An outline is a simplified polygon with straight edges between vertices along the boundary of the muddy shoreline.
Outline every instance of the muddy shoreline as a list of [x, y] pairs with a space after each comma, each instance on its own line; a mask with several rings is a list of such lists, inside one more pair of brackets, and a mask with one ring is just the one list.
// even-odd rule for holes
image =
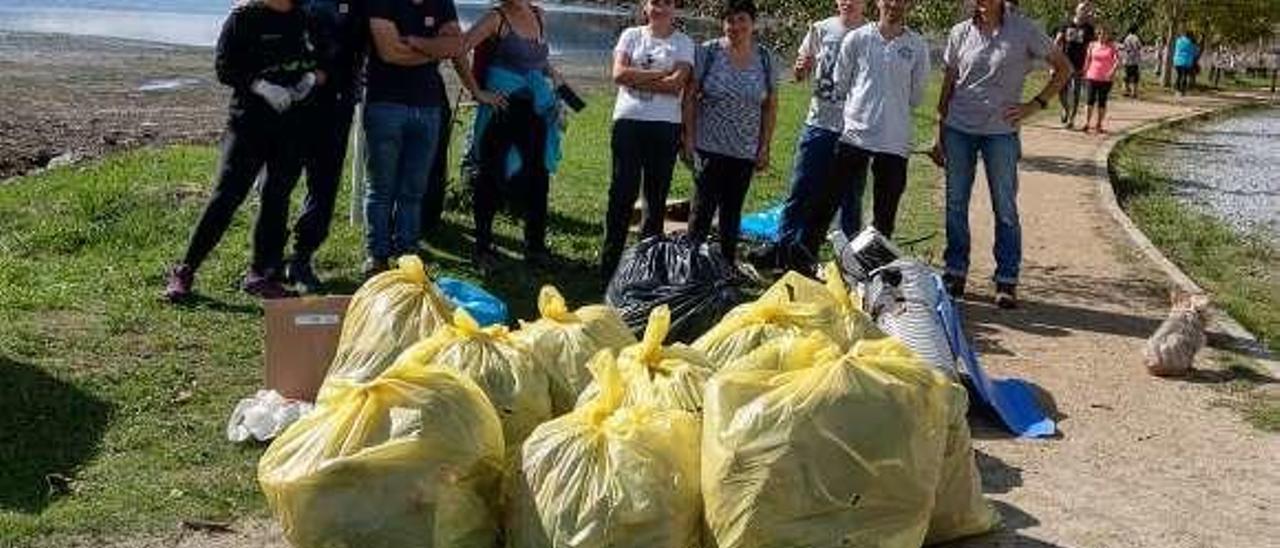
[[[102, 37], [0, 31], [0, 184], [52, 165], [77, 162], [140, 146], [186, 143], [214, 143], [223, 129], [229, 92], [213, 75], [213, 49]], [[564, 60], [560, 63], [571, 82], [585, 90], [607, 85], [603, 58]], [[452, 84], [452, 71], [444, 67], [445, 79]]]

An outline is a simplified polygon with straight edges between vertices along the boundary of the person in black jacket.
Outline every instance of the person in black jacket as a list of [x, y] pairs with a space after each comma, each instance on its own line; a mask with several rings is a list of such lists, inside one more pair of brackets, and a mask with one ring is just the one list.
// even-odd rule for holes
[[308, 293], [316, 292], [321, 284], [312, 266], [312, 257], [328, 236], [348, 145], [354, 107], [359, 98], [359, 77], [368, 47], [368, 25], [363, 0], [298, 0], [299, 6], [307, 16], [309, 35], [314, 46], [319, 67], [327, 76], [326, 82], [315, 91], [314, 103], [305, 121], [303, 161], [307, 191], [301, 213], [294, 226], [293, 254], [285, 264], [286, 278]]
[[308, 114], [306, 107], [316, 87], [325, 84], [325, 73], [320, 71], [308, 36], [305, 15], [294, 6], [294, 0], [253, 0], [237, 4], [225, 22], [217, 46], [215, 69], [219, 81], [233, 89], [226, 129], [222, 138], [218, 178], [209, 201], [190, 238], [184, 258], [169, 271], [164, 296], [173, 302], [191, 297], [195, 272], [225, 233], [235, 213], [249, 193], [260, 170], [266, 165], [267, 175], [261, 189], [261, 207], [254, 226], [252, 262], [242, 281], [242, 290], [267, 300], [291, 295], [277, 280], [286, 242], [289, 198], [300, 172], [299, 133]]

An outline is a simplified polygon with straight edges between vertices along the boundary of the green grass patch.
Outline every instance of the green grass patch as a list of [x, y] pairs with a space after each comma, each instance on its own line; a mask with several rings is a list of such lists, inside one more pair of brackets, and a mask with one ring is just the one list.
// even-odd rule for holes
[[[1112, 181], [1124, 209], [1156, 246], [1212, 296], [1214, 302], [1261, 339], [1273, 353], [1280, 353], [1280, 257], [1280, 252], [1260, 235], [1238, 233], [1216, 218], [1179, 199], [1175, 194], [1172, 179], [1159, 168], [1159, 143], [1168, 140], [1178, 128], [1174, 127], [1154, 130], [1128, 138], [1114, 149], [1111, 159]], [[1229, 401], [1256, 427], [1275, 431], [1280, 417], [1280, 397], [1259, 395], [1238, 386], [1228, 384]]]
[[[0, 463], [0, 546], [26, 545], [68, 536], [142, 534], [170, 529], [183, 519], [220, 520], [267, 515], [254, 475], [262, 448], [225, 442], [224, 421], [238, 399], [252, 394], [261, 384], [261, 311], [259, 305], [235, 287], [248, 260], [250, 223], [257, 207], [250, 200], [198, 275], [197, 288], [204, 298], [188, 306], [171, 306], [158, 299], [165, 268], [180, 255], [190, 230], [207, 198], [217, 157], [209, 145], [136, 150], [87, 164], [22, 178], [0, 188], [0, 354]], [[427, 261], [435, 272], [477, 281], [509, 302], [514, 318], [533, 318], [537, 287], [556, 283], [577, 304], [600, 301], [595, 266], [609, 180], [610, 95], [594, 95], [589, 110], [572, 118], [567, 131], [564, 162], [552, 185], [551, 247], [564, 263], [553, 271], [531, 271], [515, 258], [493, 278], [481, 279], [468, 263], [470, 213], [453, 202], [448, 208], [445, 228], [436, 238]], [[796, 136], [804, 118], [808, 87], [783, 85], [772, 168], [756, 177], [748, 201], [748, 211], [780, 201], [786, 191]], [[900, 216], [900, 232], [906, 239], [935, 234], [914, 250], [927, 257], [936, 256], [941, 244], [937, 170], [923, 157], [915, 155]], [[346, 190], [342, 191], [333, 235], [317, 258], [319, 271], [340, 290], [355, 289], [362, 255], [361, 231], [345, 222]], [[916, 118], [918, 140], [930, 142], [937, 83]], [[500, 215], [497, 227], [498, 244], [519, 250], [520, 224]], [[672, 197], [689, 196], [689, 176], [679, 167]]]

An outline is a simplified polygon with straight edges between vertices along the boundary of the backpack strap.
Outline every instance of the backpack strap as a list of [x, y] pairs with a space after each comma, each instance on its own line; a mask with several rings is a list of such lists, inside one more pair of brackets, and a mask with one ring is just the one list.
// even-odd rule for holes
[[[771, 54], [765, 46], [757, 41], [755, 45], [758, 57], [760, 58], [761, 66], [765, 74], [765, 81], [766, 87], [769, 92], [773, 92], [776, 84], [774, 78]], [[704, 64], [700, 67], [698, 81], [700, 86], [704, 82], [717, 53], [723, 49], [722, 39], [716, 39], [709, 42], [704, 45]]]

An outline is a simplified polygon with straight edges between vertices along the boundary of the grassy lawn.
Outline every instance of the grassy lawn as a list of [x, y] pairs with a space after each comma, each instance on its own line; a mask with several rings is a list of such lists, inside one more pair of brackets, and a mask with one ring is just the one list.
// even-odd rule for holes
[[[178, 255], [208, 193], [216, 157], [213, 147], [183, 146], [130, 152], [81, 166], [53, 170], [0, 187], [0, 352], [0, 463], [0, 546], [59, 545], [58, 537], [104, 534], [110, 536], [169, 530], [183, 519], [230, 519], [267, 515], [254, 475], [261, 447], [232, 445], [224, 440], [224, 422], [235, 402], [261, 386], [261, 309], [235, 288], [248, 257], [248, 228], [256, 207], [249, 203], [198, 276], [197, 287], [204, 297], [190, 306], [174, 307], [158, 300], [164, 268]], [[514, 318], [532, 318], [537, 286], [555, 282], [576, 303], [598, 302], [594, 265], [610, 172], [608, 143], [611, 96], [590, 96], [591, 107], [569, 123], [562, 170], [553, 183], [551, 245], [564, 263], [553, 271], [529, 271], [515, 258], [491, 280], [479, 280], [466, 261], [471, 215], [455, 203], [428, 259], [436, 272], [479, 281], [510, 303]], [[795, 137], [805, 113], [807, 87], [784, 85], [772, 169], [756, 177], [748, 203], [749, 211], [780, 201], [787, 185]], [[933, 257], [941, 244], [936, 171], [922, 156], [914, 156], [900, 223], [904, 240], [936, 233], [916, 250]], [[320, 270], [340, 292], [355, 288], [361, 257], [360, 232], [346, 223], [342, 204], [334, 234], [318, 258]], [[499, 218], [499, 243], [519, 250], [519, 224]], [[917, 117], [917, 136], [931, 141], [932, 96]], [[681, 167], [672, 196], [688, 196], [689, 177]]]
[[[1215, 302], [1256, 335], [1274, 352], [1280, 352], [1280, 257], [1280, 252], [1259, 235], [1238, 233], [1219, 220], [1178, 199], [1174, 194], [1171, 180], [1158, 164], [1158, 143], [1169, 139], [1179, 128], [1171, 127], [1147, 132], [1128, 138], [1115, 149], [1112, 157], [1113, 183], [1124, 208], [1154, 244], [1212, 295]], [[1241, 410], [1249, 421], [1260, 428], [1280, 432], [1280, 396], [1262, 391], [1252, 392], [1260, 383], [1238, 383], [1228, 388], [1233, 395], [1241, 396], [1233, 406]], [[1245, 366], [1237, 361], [1229, 365], [1237, 369]]]

